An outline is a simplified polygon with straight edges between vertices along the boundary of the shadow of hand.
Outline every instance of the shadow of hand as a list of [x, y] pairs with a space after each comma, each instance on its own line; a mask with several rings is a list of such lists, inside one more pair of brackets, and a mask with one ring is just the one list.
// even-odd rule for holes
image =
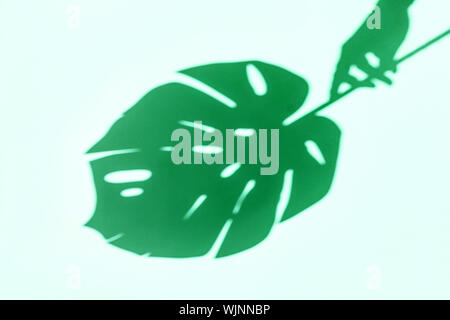
[[[330, 92], [331, 99], [335, 98], [339, 95], [339, 91], [341, 84], [345, 83], [349, 84], [352, 88], [359, 87], [376, 87], [371, 79], [377, 79], [389, 85], [392, 85], [392, 80], [385, 75], [386, 70], [396, 72], [395, 54], [405, 38], [409, 27], [408, 7], [412, 4], [413, 0], [381, 0], [373, 14], [378, 14], [379, 24], [378, 28], [370, 29], [367, 21], [373, 16], [369, 16], [353, 36], [348, 39], [342, 48], [341, 55], [336, 68]], [[368, 76], [364, 80], [359, 80], [351, 74], [351, 69], [353, 65]]]

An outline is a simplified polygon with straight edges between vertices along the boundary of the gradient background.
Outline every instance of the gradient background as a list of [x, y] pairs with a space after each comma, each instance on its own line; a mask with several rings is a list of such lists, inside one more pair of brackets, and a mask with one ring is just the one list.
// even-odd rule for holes
[[[93, 213], [95, 198], [90, 169], [83, 153], [102, 136], [113, 122], [148, 90], [170, 78], [173, 71], [192, 66], [214, 62], [258, 59], [282, 66], [305, 77], [310, 83], [311, 91], [304, 110], [310, 109], [327, 100], [330, 83], [341, 45], [355, 31], [376, 2], [372, 0], [213, 1], [209, 0], [180, 1], [44, 0], [0, 0], [0, 227], [0, 298], [57, 298], [244, 299], [354, 298], [369, 299], [400, 298], [450, 298], [450, 155], [449, 38], [442, 41], [401, 65], [391, 88], [381, 84], [375, 89], [361, 89], [322, 113], [337, 121], [343, 131], [342, 144], [335, 181], [329, 195], [316, 205], [276, 228], [266, 240], [252, 250], [218, 260], [200, 258], [183, 260], [141, 257], [108, 245], [98, 233], [82, 226]], [[417, 0], [411, 9], [411, 30], [398, 55], [407, 53], [449, 27], [450, 5], [449, 0]], [[71, 24], [71, 5], [80, 8], [80, 26]]]

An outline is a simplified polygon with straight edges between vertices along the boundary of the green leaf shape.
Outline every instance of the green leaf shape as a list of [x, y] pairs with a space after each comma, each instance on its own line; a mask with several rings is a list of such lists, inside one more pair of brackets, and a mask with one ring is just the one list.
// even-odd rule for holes
[[[95, 213], [86, 225], [98, 231], [113, 245], [138, 254], [159, 257], [184, 258], [211, 255], [217, 257], [228, 256], [253, 247], [265, 239], [277, 224], [294, 216], [323, 198], [329, 191], [335, 171], [340, 139], [340, 130], [334, 122], [327, 118], [313, 115], [304, 118], [287, 127], [282, 127], [282, 121], [299, 108], [304, 102], [308, 93], [308, 84], [303, 78], [278, 66], [257, 61], [209, 64], [184, 70], [178, 72], [196, 83], [204, 84], [220, 93], [225, 99], [220, 99], [194, 86], [176, 82], [167, 83], [150, 91], [118, 120], [101, 140], [90, 149], [88, 153], [110, 152], [91, 162], [97, 197]], [[181, 125], [179, 121], [199, 121], [224, 133], [226, 129], [250, 128], [255, 129], [279, 129], [279, 172], [274, 175], [260, 175], [260, 164], [244, 164], [231, 176], [222, 179], [221, 173], [229, 164], [173, 164], [169, 151], [164, 151], [164, 147], [176, 145], [170, 140], [173, 130], [180, 128], [191, 130], [191, 136], [196, 129]], [[150, 170], [152, 176], [146, 180], [112, 183], [105, 180], [106, 175], [123, 170]], [[323, 159], [319, 162], [307, 147], [308, 143], [318, 149]], [[253, 187], [236, 211], [236, 204], [246, 187]], [[123, 196], [123, 190], [142, 190], [131, 196]], [[195, 202], [198, 206], [195, 210], [191, 209]], [[261, 82], [258, 87], [255, 77]]]

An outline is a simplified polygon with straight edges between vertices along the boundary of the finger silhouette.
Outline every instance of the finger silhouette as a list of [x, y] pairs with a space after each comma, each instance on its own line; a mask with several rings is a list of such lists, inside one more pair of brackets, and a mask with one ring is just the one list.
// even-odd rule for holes
[[366, 59], [364, 59], [356, 66], [361, 70], [363, 71], [369, 76], [367, 77], [377, 79], [389, 85], [392, 85], [392, 80], [384, 74], [384, 71], [380, 68], [375, 68], [370, 65]]

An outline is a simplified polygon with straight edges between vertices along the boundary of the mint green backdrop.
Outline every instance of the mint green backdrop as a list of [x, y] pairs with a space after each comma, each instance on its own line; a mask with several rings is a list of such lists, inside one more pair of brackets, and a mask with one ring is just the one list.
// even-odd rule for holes
[[[182, 1], [0, 0], [0, 137], [1, 141], [0, 166], [0, 298], [51, 298], [62, 299], [101, 298], [199, 299], [230, 298], [240, 299], [349, 298], [373, 299], [396, 298], [450, 298], [450, 154], [449, 39], [443, 40], [400, 66], [391, 88], [379, 82], [376, 89], [361, 89], [321, 113], [336, 121], [344, 132], [335, 180], [328, 196], [305, 212], [280, 226], [263, 242], [251, 250], [218, 260], [207, 257], [184, 260], [142, 257], [108, 245], [97, 232], [83, 226], [93, 213], [95, 198], [90, 169], [84, 152], [98, 140], [119, 116], [151, 88], [170, 79], [174, 71], [192, 66], [214, 62], [258, 59], [279, 65], [303, 76], [309, 81], [311, 91], [305, 106], [305, 112], [327, 100], [330, 83], [341, 45], [356, 29], [375, 3], [370, 0], [215, 1], [207, 0]], [[411, 9], [411, 28], [398, 56], [407, 53], [449, 27], [450, 4], [449, 0], [417, 0]], [[71, 19], [79, 8], [79, 25]]]

